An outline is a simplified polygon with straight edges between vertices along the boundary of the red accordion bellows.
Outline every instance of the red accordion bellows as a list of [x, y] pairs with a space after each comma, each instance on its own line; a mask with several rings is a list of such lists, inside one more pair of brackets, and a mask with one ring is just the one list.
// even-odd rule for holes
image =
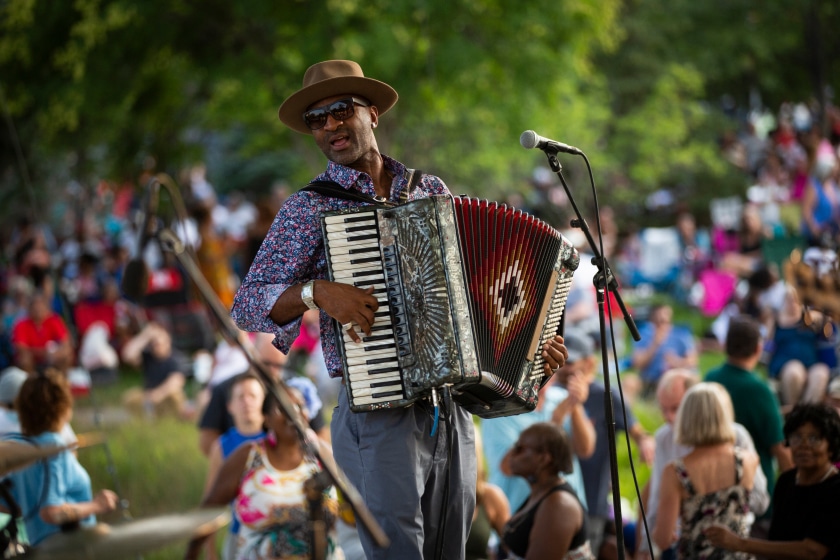
[[561, 242], [559, 233], [531, 215], [503, 204], [465, 197], [456, 197], [454, 201], [462, 256], [464, 260], [472, 310], [474, 314], [473, 324], [482, 370], [495, 372], [507, 370], [503, 362], [520, 363], [528, 350], [543, 303], [552, 270]]

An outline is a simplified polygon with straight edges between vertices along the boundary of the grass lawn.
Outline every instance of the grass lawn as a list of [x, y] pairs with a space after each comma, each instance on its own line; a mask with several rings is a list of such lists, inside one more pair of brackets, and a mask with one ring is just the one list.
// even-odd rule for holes
[[[172, 419], [150, 420], [129, 418], [119, 413], [122, 393], [128, 388], [137, 386], [142, 382], [139, 372], [128, 370], [121, 372], [119, 383], [97, 389], [89, 396], [81, 397], [76, 400], [74, 428], [79, 435], [105, 435], [105, 442], [78, 449], [79, 460], [90, 474], [94, 491], [104, 488], [115, 490], [127, 501], [127, 514], [136, 519], [189, 511], [197, 506], [203, 492], [207, 461], [198, 448], [198, 432], [195, 424]], [[153, 549], [141, 556], [148, 560], [182, 559], [186, 542], [162, 548], [155, 547], [154, 535], [150, 535], [150, 545]], [[126, 519], [118, 511], [99, 519], [113, 525]], [[93, 413], [98, 412], [100, 417], [98, 423]]]

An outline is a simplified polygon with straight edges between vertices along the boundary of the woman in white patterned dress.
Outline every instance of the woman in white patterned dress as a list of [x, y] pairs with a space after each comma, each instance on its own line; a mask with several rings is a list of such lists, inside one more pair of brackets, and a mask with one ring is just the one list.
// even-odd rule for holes
[[[235, 556], [238, 560], [271, 560], [275, 559], [308, 560], [311, 556], [311, 518], [303, 486], [306, 481], [321, 470], [320, 466], [305, 453], [295, 428], [281, 412], [275, 400], [268, 395], [265, 410], [268, 436], [260, 441], [244, 443], [229, 456], [202, 502], [202, 506], [215, 506], [233, 503], [234, 515], [241, 522]], [[335, 552], [335, 541], [332, 529], [337, 511], [336, 491], [331, 487], [321, 498], [329, 530], [327, 534], [327, 557], [332, 559]], [[185, 558], [197, 558], [202, 539], [196, 539], [190, 542]], [[303, 396], [295, 389], [289, 389], [292, 400], [301, 408], [304, 404]], [[312, 434], [313, 441], [318, 439]]]

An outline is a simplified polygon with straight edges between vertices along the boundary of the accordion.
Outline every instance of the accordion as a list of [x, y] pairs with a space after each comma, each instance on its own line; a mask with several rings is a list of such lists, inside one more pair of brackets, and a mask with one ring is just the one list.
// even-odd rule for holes
[[534, 410], [544, 380], [542, 346], [562, 330], [562, 313], [580, 257], [571, 243], [556, 230], [525, 212], [497, 203], [467, 197], [433, 196], [394, 207], [370, 206], [323, 213], [321, 219], [330, 280], [373, 289], [379, 304], [371, 335], [356, 343], [335, 323], [337, 341], [351, 410], [355, 412], [408, 405], [431, 394], [439, 387], [450, 386], [454, 399], [472, 413], [486, 419]]

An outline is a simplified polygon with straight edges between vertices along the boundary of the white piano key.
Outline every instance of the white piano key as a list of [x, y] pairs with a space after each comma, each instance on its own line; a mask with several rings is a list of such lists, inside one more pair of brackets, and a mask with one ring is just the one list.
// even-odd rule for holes
[[377, 231], [376, 222], [373, 218], [369, 220], [367, 220], [356, 222], [349, 222], [333, 223], [327, 222], [326, 231], [329, 233], [336, 233], [341, 234], [347, 232], [348, 230], [352, 232], [357, 231], [368, 230]]
[[385, 386], [393, 384], [401, 384], [401, 377], [398, 373], [388, 376], [384, 375], [368, 375], [359, 372], [355, 372], [349, 375], [351, 385], [354, 389], [360, 387], [370, 387], [371, 385], [380, 384], [379, 386]]
[[363, 354], [348, 356], [346, 357], [348, 365], [352, 366], [361, 365], [366, 365], [371, 368], [375, 367], [379, 367], [379, 364], [369, 364], [369, 360], [377, 360], [387, 358], [395, 358], [396, 356], [394, 349], [385, 349], [372, 352], [366, 352]]
[[329, 224], [344, 223], [353, 223], [352, 221], [348, 221], [348, 219], [357, 219], [361, 218], [364, 219], [369, 217], [375, 220], [375, 209], [370, 211], [361, 211], [351, 214], [339, 214], [325, 217], [325, 222]]
[[354, 405], [359, 406], [376, 404], [388, 402], [404, 398], [404, 395], [400, 394], [388, 395], [382, 395], [375, 397], [364, 397], [353, 400]]
[[[370, 351], [365, 349], [372, 346], [377, 347], [381, 347], [385, 348], [389, 345], [396, 348], [396, 344], [395, 339], [391, 338], [387, 340], [372, 342], [368, 344], [362, 343], [353, 343], [354, 348], [351, 349], [347, 344], [345, 350], [346, 357], [365, 355], [370, 355]], [[344, 337], [345, 341], [350, 341], [352, 344], [352, 339], [345, 333]]]
[[377, 398], [384, 400], [394, 400], [394, 395], [390, 395], [385, 397], [374, 397], [374, 395], [385, 392], [399, 391], [402, 396], [401, 384], [397, 384], [398, 385], [388, 387], [360, 388], [353, 392], [354, 402], [358, 403], [359, 399], [364, 399], [368, 398], [375, 402]]

